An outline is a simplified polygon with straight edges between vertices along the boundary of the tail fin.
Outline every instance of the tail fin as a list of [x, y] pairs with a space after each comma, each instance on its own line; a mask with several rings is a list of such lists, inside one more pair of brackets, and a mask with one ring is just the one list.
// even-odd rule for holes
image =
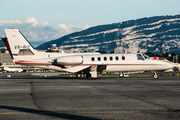
[[27, 40], [23, 35], [18, 29], [5, 29], [5, 31], [7, 38], [6, 40], [3, 40], [5, 45], [6, 45], [7, 49], [11, 52], [9, 53], [12, 54], [14, 60], [15, 56], [33, 55], [35, 55], [36, 51], [37, 52], [33, 47]]
[[4, 63], [4, 68], [8, 68], [8, 67], [4, 62], [3, 65]]

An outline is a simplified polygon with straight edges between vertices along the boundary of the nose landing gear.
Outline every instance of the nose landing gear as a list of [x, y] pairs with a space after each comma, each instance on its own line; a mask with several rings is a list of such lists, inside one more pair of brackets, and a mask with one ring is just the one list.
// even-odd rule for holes
[[124, 77], [124, 73], [122, 71], [120, 74], [119, 72], [119, 77], [122, 78]]
[[156, 72], [156, 70], [153, 76], [154, 79], [159, 79], [159, 77]]

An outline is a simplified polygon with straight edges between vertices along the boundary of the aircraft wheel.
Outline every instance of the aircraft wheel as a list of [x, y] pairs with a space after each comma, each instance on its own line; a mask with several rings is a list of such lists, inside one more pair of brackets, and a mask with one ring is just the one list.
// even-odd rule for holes
[[81, 76], [81, 74], [77, 73], [76, 76], [78, 78], [82, 77]]
[[119, 73], [119, 77], [122, 78], [124, 77], [124, 75], [121, 71], [121, 73]]
[[158, 79], [160, 77], [156, 74], [155, 73], [153, 77], [155, 78], [153, 79]]
[[77, 75], [79, 79], [81, 76], [81, 74], [80, 74]]

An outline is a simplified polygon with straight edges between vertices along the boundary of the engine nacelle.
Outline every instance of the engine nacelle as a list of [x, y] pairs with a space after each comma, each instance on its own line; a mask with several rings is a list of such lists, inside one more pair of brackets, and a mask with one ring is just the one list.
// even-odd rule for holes
[[65, 57], [61, 57], [56, 59], [56, 63], [62, 65], [75, 65], [82, 64], [83, 63], [83, 59], [82, 56], [63, 56]]

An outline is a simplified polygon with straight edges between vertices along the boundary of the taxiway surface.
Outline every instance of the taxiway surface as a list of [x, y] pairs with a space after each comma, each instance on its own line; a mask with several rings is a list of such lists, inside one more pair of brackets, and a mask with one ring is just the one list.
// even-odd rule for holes
[[167, 76], [169, 77], [162, 77], [156, 80], [152, 78], [145, 77], [125, 78], [100, 78], [96, 80], [87, 79], [65, 78], [0, 78], [0, 119], [5, 120], [13, 119], [17, 120], [26, 119], [39, 119], [43, 120], [56, 119], [87, 120], [114, 119], [120, 119], [137, 120], [141, 119], [152, 120], [164, 120], [175, 119], [179, 120], [180, 116], [180, 77], [175, 76], [173, 77]]

